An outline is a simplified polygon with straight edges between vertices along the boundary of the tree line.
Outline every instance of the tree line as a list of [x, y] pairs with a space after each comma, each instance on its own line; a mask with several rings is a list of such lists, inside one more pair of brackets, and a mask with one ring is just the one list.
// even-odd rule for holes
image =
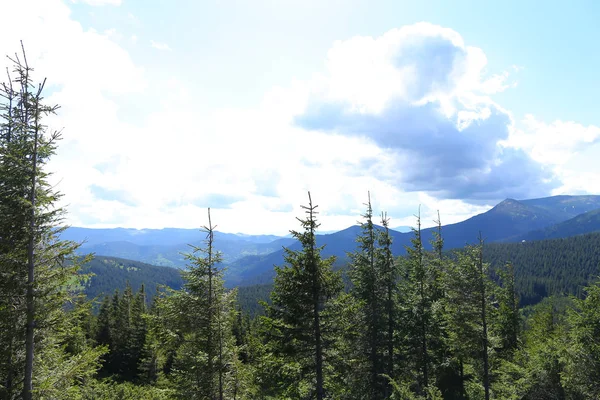
[[[32, 70], [23, 54], [12, 58], [15, 76], [2, 85], [0, 138], [0, 399], [185, 399], [587, 399], [600, 398], [600, 283], [588, 287], [581, 298], [543, 303], [524, 312], [520, 309], [513, 264], [507, 262], [492, 272], [485, 258], [486, 246], [480, 237], [479, 244], [446, 254], [440, 220], [432, 238], [422, 238], [419, 215], [406, 256], [393, 258], [387, 214], [376, 217], [368, 197], [355, 252], [351, 254], [348, 273], [351, 284], [346, 290], [340, 271], [333, 270], [334, 257], [323, 258], [317, 245], [318, 209], [310, 194], [297, 230], [290, 231], [302, 246], [299, 250], [286, 249], [284, 265], [278, 266], [269, 303], [262, 302], [263, 314], [252, 318], [239, 311], [236, 290], [225, 289], [220, 253], [215, 251], [214, 231], [209, 208], [204, 245], [190, 249], [180, 291], [163, 287], [148, 305], [145, 286], [134, 293], [130, 286], [101, 301], [97, 314], [80, 293], [88, 277], [78, 270], [83, 261], [74, 255], [77, 244], [59, 239], [64, 211], [55, 206], [60, 196], [48, 182], [47, 163], [55, 151], [60, 132], [48, 131], [42, 120], [58, 108], [43, 105], [43, 82], [35, 87], [31, 79]], [[426, 240], [431, 240], [432, 250], [426, 250]], [[383, 229], [375, 227], [377, 217]]]

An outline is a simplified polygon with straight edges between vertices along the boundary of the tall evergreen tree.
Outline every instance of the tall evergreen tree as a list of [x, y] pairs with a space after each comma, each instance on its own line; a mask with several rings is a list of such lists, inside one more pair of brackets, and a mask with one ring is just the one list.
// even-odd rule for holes
[[[478, 246], [468, 246], [462, 251], [456, 252], [456, 261], [451, 264], [446, 276], [446, 326], [448, 346], [458, 366], [460, 389], [463, 397], [467, 396], [465, 385], [473, 376], [477, 377], [476, 381], [483, 389], [483, 395], [487, 400], [490, 392], [490, 369], [489, 364], [490, 340], [488, 326], [490, 322], [493, 308], [491, 304], [494, 292], [493, 285], [488, 273], [488, 265], [483, 262], [483, 240]], [[468, 366], [470, 371], [465, 371]]]
[[497, 294], [498, 306], [497, 315], [495, 323], [497, 332], [500, 337], [501, 343], [501, 348], [500, 350], [505, 358], [510, 358], [515, 350], [517, 350], [521, 323], [518, 294], [516, 293], [515, 274], [513, 264], [509, 262], [497, 271], [501, 286], [498, 287]]
[[126, 288], [121, 296], [116, 290], [111, 301], [106, 296], [100, 307], [97, 320], [96, 341], [99, 345], [108, 345], [109, 351], [100, 372], [100, 376], [112, 376], [115, 380], [135, 382], [139, 380], [141, 362], [145, 345], [147, 331], [145, 313], [145, 293], [143, 284], [138, 293], [134, 295], [131, 287], [127, 281]]
[[433, 316], [433, 296], [437, 282], [431, 266], [428, 262], [428, 256], [425, 250], [421, 234], [421, 221], [419, 213], [417, 217], [416, 227], [412, 229], [414, 235], [411, 241], [411, 246], [406, 248], [407, 254], [404, 260], [402, 286], [404, 318], [404, 335], [406, 339], [407, 360], [417, 373], [415, 378], [419, 393], [424, 393], [425, 388], [431, 384], [431, 373], [430, 344], [432, 333], [432, 329], [435, 324]]
[[309, 192], [309, 205], [302, 207], [307, 215], [305, 219], [298, 218], [304, 231], [291, 231], [292, 235], [300, 242], [302, 249], [297, 251], [285, 248], [285, 266], [276, 268], [276, 274], [273, 291], [271, 295], [272, 305], [267, 307], [267, 316], [263, 321], [269, 328], [270, 354], [287, 365], [285, 375], [278, 378], [279, 382], [272, 382], [272, 391], [277, 398], [314, 398], [320, 400], [331, 397], [332, 393], [327, 393], [328, 385], [334, 383], [329, 381], [327, 359], [327, 354], [330, 348], [333, 316], [328, 312], [331, 299], [338, 295], [342, 289], [341, 275], [332, 271], [333, 258], [322, 259], [320, 254], [322, 249], [316, 244], [317, 212]]
[[367, 375], [362, 383], [368, 398], [375, 399], [383, 398], [384, 393], [383, 366], [383, 355], [385, 347], [386, 320], [384, 310], [384, 301], [386, 294], [383, 272], [383, 262], [389, 261], [379, 257], [378, 240], [379, 233], [373, 222], [373, 213], [369, 193], [366, 212], [363, 216], [364, 220], [361, 224], [362, 234], [357, 237], [358, 250], [350, 254], [351, 261], [349, 273], [352, 281], [352, 294], [357, 299], [361, 314], [363, 329], [358, 345], [366, 360], [366, 369]]
[[205, 248], [192, 246], [192, 253], [185, 255], [190, 264], [184, 274], [185, 285], [183, 290], [165, 299], [169, 304], [163, 307], [163, 311], [169, 313], [165, 321], [174, 324], [165, 328], [178, 337], [178, 343], [171, 375], [181, 396], [187, 398], [212, 400], [230, 398], [230, 390], [235, 388], [230, 384], [236, 373], [233, 369], [237, 355], [232, 327], [235, 319], [235, 291], [227, 291], [224, 286], [223, 270], [218, 268], [222, 257], [214, 248], [214, 238], [215, 226], [212, 225], [209, 208], [208, 213], [208, 225], [202, 228], [206, 235]]
[[[0, 317], [1, 323], [0, 346], [4, 362], [0, 368], [1, 391], [3, 398], [17, 398], [19, 391], [21, 399], [30, 400], [34, 395], [59, 398], [57, 394], [64, 396], [58, 388], [71, 388], [76, 380], [93, 372], [100, 352], [85, 348], [75, 355], [64, 352], [69, 330], [75, 328], [65, 315], [64, 305], [73, 299], [73, 284], [78, 281], [76, 263], [71, 262], [77, 244], [59, 239], [64, 211], [55, 205], [60, 196], [48, 182], [47, 163], [55, 151], [61, 132], [49, 131], [43, 123], [44, 116], [55, 113], [59, 106], [44, 105], [43, 98], [45, 80], [35, 87], [31, 77], [33, 70], [29, 65], [23, 48], [22, 56], [12, 57], [14, 78], [9, 73], [9, 81], [0, 87], [2, 123], [0, 127], [0, 270], [1, 276]], [[79, 357], [81, 362], [77, 368], [72, 368], [73, 357]], [[69, 368], [68, 375], [63, 368]]]
[[[394, 356], [396, 345], [397, 320], [398, 316], [398, 274], [397, 265], [394, 260], [391, 248], [392, 244], [392, 239], [389, 228], [389, 220], [386, 214], [382, 213], [381, 218], [381, 222], [383, 229], [379, 232], [378, 239], [378, 244], [380, 247], [378, 253], [378, 263], [381, 267], [384, 292], [383, 298], [385, 342], [387, 352], [384, 360], [383, 373], [391, 378], [395, 376], [395, 358]], [[384, 391], [385, 396], [390, 396], [392, 388], [389, 383]]]

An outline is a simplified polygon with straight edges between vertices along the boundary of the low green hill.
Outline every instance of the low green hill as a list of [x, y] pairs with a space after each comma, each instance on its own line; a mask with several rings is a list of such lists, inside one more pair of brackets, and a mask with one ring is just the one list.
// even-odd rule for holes
[[156, 292], [157, 285], [165, 285], [175, 289], [180, 289], [183, 283], [179, 270], [168, 267], [155, 266], [136, 261], [112, 257], [96, 256], [90, 262], [83, 266], [82, 273], [93, 273], [92, 277], [85, 287], [85, 292], [89, 299], [104, 297], [106, 295], [111, 295], [116, 290], [123, 291], [128, 281], [136, 292], [144, 283], [148, 301], [151, 301]]

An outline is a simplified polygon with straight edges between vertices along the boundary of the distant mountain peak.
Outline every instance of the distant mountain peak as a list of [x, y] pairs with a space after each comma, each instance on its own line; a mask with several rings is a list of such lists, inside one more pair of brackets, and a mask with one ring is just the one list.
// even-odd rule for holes
[[521, 205], [523, 204], [519, 201], [515, 199], [511, 198], [507, 198], [502, 201], [503, 202], [498, 203], [495, 207], [499, 207], [509, 205], [519, 204]]
[[524, 211], [530, 211], [535, 207], [528, 206], [517, 200], [511, 198], [507, 198], [499, 203], [490, 210], [491, 213], [499, 212], [506, 213], [513, 213], [517, 212], [521, 213]]

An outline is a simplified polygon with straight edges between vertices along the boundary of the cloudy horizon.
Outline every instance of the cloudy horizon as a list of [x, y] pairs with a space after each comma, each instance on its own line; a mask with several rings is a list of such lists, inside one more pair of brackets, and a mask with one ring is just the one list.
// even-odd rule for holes
[[370, 190], [375, 212], [387, 211], [393, 226], [411, 226], [420, 205], [424, 226], [431, 226], [439, 209], [443, 224], [454, 223], [485, 211], [506, 198], [524, 199], [563, 194], [599, 194], [600, 182], [600, 115], [594, 112], [591, 102], [600, 85], [595, 75], [600, 60], [593, 37], [600, 32], [582, 3], [567, 10], [556, 2], [543, 11], [514, 2], [503, 3], [495, 13], [460, 1], [451, 11], [439, 1], [421, 5], [382, 1], [370, 8], [367, 1], [290, 2], [179, 2], [175, 8], [170, 2], [155, 0], [151, 8], [146, 2], [122, 0], [33, 0], [7, 3], [7, 15], [30, 14], [28, 23], [9, 18], [0, 29], [0, 49], [3, 54], [15, 54], [23, 40], [36, 82], [48, 77], [47, 103], [61, 105], [57, 115], [46, 119], [50, 128], [64, 128], [58, 152], [50, 164], [53, 182], [64, 195], [69, 225], [85, 227], [194, 228], [205, 224], [208, 206], [220, 231], [284, 235], [293, 228], [310, 191], [324, 231], [341, 230], [358, 221]]

